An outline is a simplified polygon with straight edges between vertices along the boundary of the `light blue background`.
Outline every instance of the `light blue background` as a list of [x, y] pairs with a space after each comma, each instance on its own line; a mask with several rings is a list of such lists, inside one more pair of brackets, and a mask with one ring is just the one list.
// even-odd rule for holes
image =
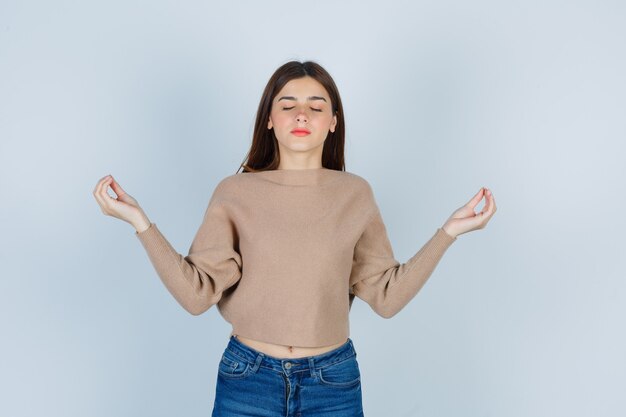
[[480, 417], [621, 416], [626, 414], [625, 260], [624, 241], [626, 106], [626, 11], [623, 1], [349, 1], [181, 2], [169, 1], [45, 2], [4, 0], [0, 4], [0, 388], [1, 416], [208, 416], [213, 404], [217, 365], [231, 329], [214, 308], [197, 318], [184, 311], [162, 285], [130, 224], [103, 215], [91, 193], [99, 178], [112, 173], [182, 254], [186, 254], [216, 183], [237, 170], [250, 145], [255, 114], [264, 85], [277, 67], [292, 59], [317, 61], [333, 75], [343, 99], [347, 123], [346, 168], [366, 178], [373, 186], [398, 260], [405, 263], [458, 206], [465, 204], [482, 185], [492, 188], [499, 209], [486, 229], [459, 236], [418, 296], [390, 321], [378, 316], [357, 298], [351, 313], [351, 336], [359, 353], [366, 416]]

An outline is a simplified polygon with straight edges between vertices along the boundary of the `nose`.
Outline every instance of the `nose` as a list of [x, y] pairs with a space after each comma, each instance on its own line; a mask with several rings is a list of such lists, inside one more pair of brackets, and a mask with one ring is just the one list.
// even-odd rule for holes
[[307, 122], [308, 119], [306, 115], [302, 110], [297, 116], [296, 118], [298, 122]]

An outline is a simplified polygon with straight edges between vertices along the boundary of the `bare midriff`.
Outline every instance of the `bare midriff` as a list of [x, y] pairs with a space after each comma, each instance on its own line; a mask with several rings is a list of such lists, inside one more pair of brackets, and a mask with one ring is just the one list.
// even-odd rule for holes
[[241, 342], [249, 347], [266, 354], [278, 358], [298, 358], [318, 355], [335, 349], [344, 344], [346, 341], [331, 345], [319, 347], [305, 347], [291, 346], [267, 343], [244, 337], [233, 333], [233, 335]]

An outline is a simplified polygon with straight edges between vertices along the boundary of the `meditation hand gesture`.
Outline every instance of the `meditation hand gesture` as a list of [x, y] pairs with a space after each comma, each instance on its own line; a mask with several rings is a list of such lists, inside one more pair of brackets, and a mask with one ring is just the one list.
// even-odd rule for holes
[[[123, 190], [121, 186], [114, 180], [112, 176], [109, 175], [99, 180], [93, 192], [94, 195], [104, 214], [118, 218], [129, 223], [134, 226], [137, 232], [141, 232], [149, 228], [150, 222], [142, 209], [134, 198]], [[117, 196], [117, 198], [111, 197], [107, 191], [109, 184]]]
[[[455, 237], [461, 234], [474, 230], [483, 229], [496, 211], [496, 207], [494, 198], [490, 190], [483, 187], [479, 191], [469, 202], [454, 212], [442, 227], [445, 232]], [[474, 213], [474, 209], [482, 199], [485, 196], [486, 202], [482, 211], [478, 213]]]

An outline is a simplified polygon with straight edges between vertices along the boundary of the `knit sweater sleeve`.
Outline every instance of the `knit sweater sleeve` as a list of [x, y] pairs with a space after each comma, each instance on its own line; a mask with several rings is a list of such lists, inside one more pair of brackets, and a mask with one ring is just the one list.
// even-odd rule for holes
[[202, 222], [194, 237], [187, 256], [183, 256], [176, 251], [160, 231], [155, 223], [151, 223], [149, 228], [140, 233], [135, 232], [158, 275], [168, 290], [183, 308], [193, 315], [200, 315], [220, 300], [224, 291], [238, 282], [241, 277], [242, 258], [237, 249], [238, 240], [235, 227], [223, 202], [220, 182], [216, 188], [210, 200]]
[[432, 237], [405, 263], [400, 263], [395, 259], [393, 251], [379, 208], [371, 196], [373, 203], [372, 213], [366, 226], [355, 247], [353, 258], [353, 265], [350, 277], [350, 290], [354, 295], [368, 303], [375, 312], [385, 318], [391, 318], [407, 305], [421, 289], [432, 273], [447, 249], [457, 239], [445, 232], [442, 228], [438, 228]]

